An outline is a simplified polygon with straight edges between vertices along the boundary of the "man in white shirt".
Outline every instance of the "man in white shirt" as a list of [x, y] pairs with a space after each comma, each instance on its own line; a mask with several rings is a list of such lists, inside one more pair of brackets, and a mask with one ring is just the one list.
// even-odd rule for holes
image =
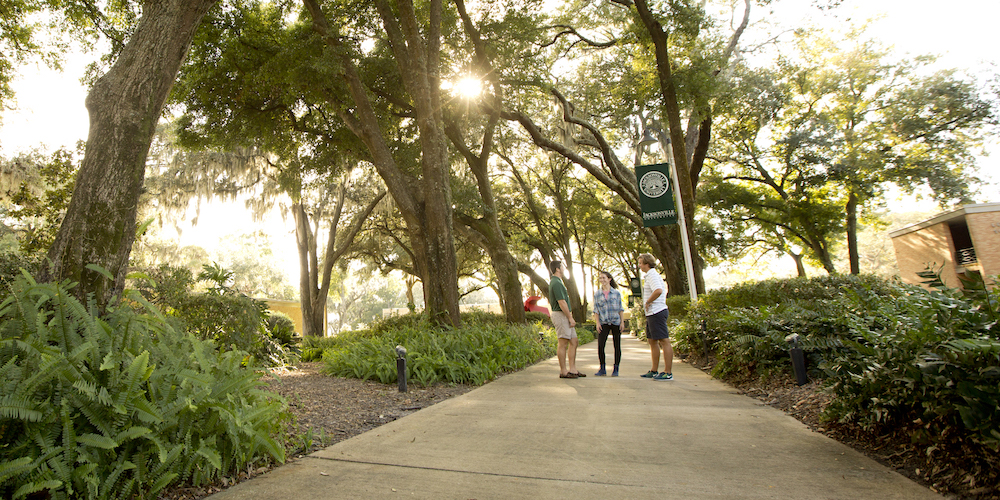
[[[656, 260], [651, 254], [644, 253], [639, 256], [638, 261], [641, 271], [645, 273], [642, 296], [646, 318], [646, 335], [651, 350], [652, 364], [652, 369], [641, 377], [655, 380], [673, 380], [672, 369], [673, 350], [670, 342], [667, 321], [669, 314], [665, 301], [666, 293], [666, 287], [659, 273], [655, 270]], [[661, 350], [663, 355], [664, 365], [664, 371], [657, 373]]]

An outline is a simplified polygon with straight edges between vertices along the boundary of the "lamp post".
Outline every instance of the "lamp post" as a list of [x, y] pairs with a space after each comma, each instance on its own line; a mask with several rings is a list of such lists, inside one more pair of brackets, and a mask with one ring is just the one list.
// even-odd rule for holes
[[676, 168], [672, 155], [672, 147], [668, 138], [665, 147], [662, 142], [654, 137], [652, 129], [644, 128], [643, 136], [637, 145], [638, 150], [637, 159], [641, 156], [641, 148], [657, 142], [660, 146], [661, 152], [665, 157], [670, 169], [671, 180], [681, 236], [689, 286], [689, 294], [692, 302], [697, 301], [697, 290], [693, 267], [692, 254], [688, 234], [686, 222]]

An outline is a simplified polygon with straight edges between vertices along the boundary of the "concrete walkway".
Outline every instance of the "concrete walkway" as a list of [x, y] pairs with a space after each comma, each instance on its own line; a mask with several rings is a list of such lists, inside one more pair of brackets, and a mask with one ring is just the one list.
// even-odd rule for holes
[[380, 498], [489, 499], [643, 499], [650, 498], [726, 499], [745, 498], [802, 499], [929, 499], [942, 497], [833, 440], [812, 431], [784, 413], [744, 396], [689, 365], [674, 361], [674, 381], [655, 381], [638, 377], [650, 367], [648, 346], [631, 337], [624, 337], [621, 377], [593, 377], [597, 367], [596, 341], [580, 348], [578, 367], [589, 376], [579, 379], [558, 379], [558, 362], [553, 358], [330, 447], [210, 497], [214, 500], [251, 499], [355, 499]]

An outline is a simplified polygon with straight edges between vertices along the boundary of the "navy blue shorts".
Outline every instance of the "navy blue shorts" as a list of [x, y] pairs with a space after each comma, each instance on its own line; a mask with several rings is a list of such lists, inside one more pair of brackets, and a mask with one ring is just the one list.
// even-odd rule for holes
[[669, 333], [667, 325], [667, 320], [669, 316], [669, 309], [665, 309], [652, 315], [646, 316], [647, 338], [657, 340], [669, 338]]

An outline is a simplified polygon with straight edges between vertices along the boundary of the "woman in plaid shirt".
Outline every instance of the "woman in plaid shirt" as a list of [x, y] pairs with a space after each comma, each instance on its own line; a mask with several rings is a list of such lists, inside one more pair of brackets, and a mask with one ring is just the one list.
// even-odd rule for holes
[[606, 376], [606, 364], [605, 347], [609, 333], [613, 335], [613, 340], [615, 351], [615, 358], [612, 376], [618, 376], [619, 365], [621, 358], [621, 327], [624, 311], [622, 303], [622, 297], [614, 280], [610, 273], [602, 271], [599, 275], [600, 289], [595, 292], [594, 299], [594, 319], [598, 333], [599, 347], [598, 351], [600, 364], [600, 370], [594, 375], [601, 376]]

